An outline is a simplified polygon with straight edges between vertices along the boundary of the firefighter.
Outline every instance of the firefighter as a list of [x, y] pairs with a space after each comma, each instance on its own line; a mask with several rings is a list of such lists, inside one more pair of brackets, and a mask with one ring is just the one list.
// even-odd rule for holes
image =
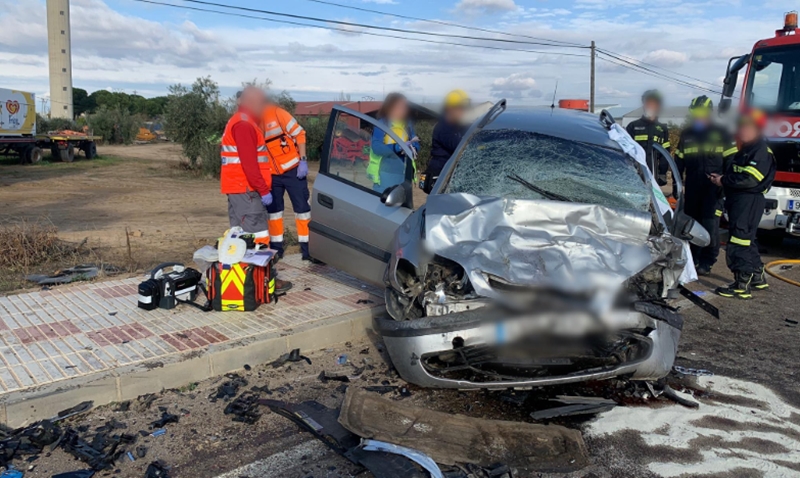
[[726, 250], [727, 265], [734, 275], [734, 281], [727, 286], [716, 289], [717, 294], [724, 297], [746, 299], [752, 298], [751, 290], [762, 290], [768, 288], [764, 265], [759, 254], [756, 238], [757, 230], [765, 208], [765, 194], [772, 185], [776, 171], [776, 160], [763, 135], [767, 120], [763, 112], [755, 110], [745, 114], [739, 119], [737, 131], [738, 150], [727, 163], [724, 175], [712, 174], [710, 178], [713, 184], [724, 187], [726, 201], [725, 205], [729, 216], [729, 228], [730, 236]]
[[303, 260], [311, 261], [308, 244], [309, 239], [310, 207], [309, 200], [310, 196], [307, 179], [308, 167], [306, 152], [306, 133], [290, 113], [276, 104], [268, 101], [262, 112], [261, 121], [267, 154], [273, 169], [272, 188], [273, 202], [267, 206], [269, 222], [270, 247], [278, 252], [278, 256], [282, 257], [284, 253], [284, 193], [288, 193], [294, 212], [298, 238]]
[[[221, 192], [227, 195], [230, 227], [240, 226], [246, 232], [255, 234], [257, 242], [265, 242], [269, 236], [268, 225], [268, 216], [265, 208], [275, 201], [271, 192], [272, 180], [272, 171], [261, 130], [255, 112], [259, 112], [265, 99], [264, 93], [259, 88], [249, 87], [243, 90], [237, 99], [238, 108], [227, 124], [220, 142], [221, 158]], [[275, 293], [287, 292], [293, 286], [290, 282], [275, 280]]]
[[[703, 226], [710, 233], [711, 243], [706, 247], [702, 248], [692, 245], [692, 253], [697, 269], [698, 275], [707, 276], [716, 262], [719, 252], [719, 224], [723, 211], [722, 188], [713, 184], [710, 179], [711, 174], [722, 175], [724, 171], [724, 158], [732, 156], [738, 149], [726, 130], [712, 122], [713, 103], [711, 99], [705, 96], [701, 96], [692, 100], [689, 109], [691, 120], [690, 126], [683, 130], [674, 156], [681, 176], [684, 180], [684, 211]], [[677, 190], [673, 180], [673, 191]]]
[[425, 176], [424, 184], [422, 189], [429, 195], [444, 166], [455, 151], [468, 127], [463, 123], [465, 115], [471, 104], [469, 96], [462, 90], [457, 89], [450, 92], [445, 98], [442, 116], [433, 129], [432, 137], [431, 158]]
[[626, 129], [629, 134], [645, 151], [649, 168], [656, 177], [660, 186], [666, 185], [666, 175], [670, 165], [665, 161], [659, 161], [660, 156], [653, 149], [653, 144], [659, 144], [666, 149], [670, 148], [669, 130], [667, 126], [657, 120], [663, 104], [663, 98], [658, 90], [648, 90], [642, 95], [643, 114], [641, 118], [630, 123]]

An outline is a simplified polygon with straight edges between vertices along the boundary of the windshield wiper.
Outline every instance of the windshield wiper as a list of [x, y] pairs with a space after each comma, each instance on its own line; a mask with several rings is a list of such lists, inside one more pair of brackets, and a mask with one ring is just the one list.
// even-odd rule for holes
[[524, 179], [516, 174], [511, 175], [507, 175], [507, 178], [517, 182], [523, 185], [529, 189], [549, 199], [557, 201], [569, 202], [573, 202], [572, 200], [564, 196], [560, 195], [556, 193], [550, 192], [535, 185]]

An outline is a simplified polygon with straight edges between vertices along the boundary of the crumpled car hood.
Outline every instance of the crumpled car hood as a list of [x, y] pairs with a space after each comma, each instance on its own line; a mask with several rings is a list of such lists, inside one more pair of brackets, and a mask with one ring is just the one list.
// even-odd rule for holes
[[497, 296], [487, 281], [490, 275], [517, 286], [547, 287], [570, 292], [616, 290], [624, 281], [647, 267], [654, 260], [647, 242], [652, 222], [650, 214], [629, 210], [617, 210], [600, 206], [549, 201], [488, 198], [459, 193], [430, 196], [425, 207], [425, 242], [429, 251], [458, 263], [465, 269], [478, 295], [489, 297]]

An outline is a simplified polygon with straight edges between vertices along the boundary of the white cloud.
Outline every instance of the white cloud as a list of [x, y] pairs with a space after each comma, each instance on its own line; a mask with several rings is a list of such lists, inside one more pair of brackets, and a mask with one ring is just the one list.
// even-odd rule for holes
[[514, 11], [518, 9], [518, 6], [516, 5], [514, 0], [460, 0], [455, 7], [456, 11], [472, 14], [479, 13], [496, 13]]
[[664, 49], [659, 49], [648, 53], [641, 59], [645, 62], [653, 64], [657, 66], [670, 68], [680, 66], [684, 64], [688, 61], [689, 57], [686, 53]]
[[537, 98], [542, 96], [542, 92], [537, 87], [537, 82], [530, 73], [515, 73], [506, 77], [498, 78], [493, 81], [491, 85], [491, 90], [495, 95], [516, 98], [526, 97]]

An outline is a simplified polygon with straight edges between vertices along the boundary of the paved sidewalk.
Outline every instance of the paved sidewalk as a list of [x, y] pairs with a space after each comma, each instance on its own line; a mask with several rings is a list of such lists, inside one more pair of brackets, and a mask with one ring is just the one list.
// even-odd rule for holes
[[156, 361], [178, 354], [196, 351], [206, 351], [216, 346], [240, 343], [244, 339], [289, 331], [299, 326], [306, 326], [332, 318], [370, 309], [383, 304], [382, 292], [334, 269], [301, 261], [299, 254], [285, 258], [278, 266], [280, 278], [294, 282], [294, 289], [275, 304], [265, 305], [251, 313], [206, 313], [188, 306], [180, 306], [176, 309], [147, 311], [137, 308], [137, 288], [140, 278], [81, 284], [0, 298], [0, 402], [13, 392], [37, 389], [41, 386], [118, 369], [139, 363]]

